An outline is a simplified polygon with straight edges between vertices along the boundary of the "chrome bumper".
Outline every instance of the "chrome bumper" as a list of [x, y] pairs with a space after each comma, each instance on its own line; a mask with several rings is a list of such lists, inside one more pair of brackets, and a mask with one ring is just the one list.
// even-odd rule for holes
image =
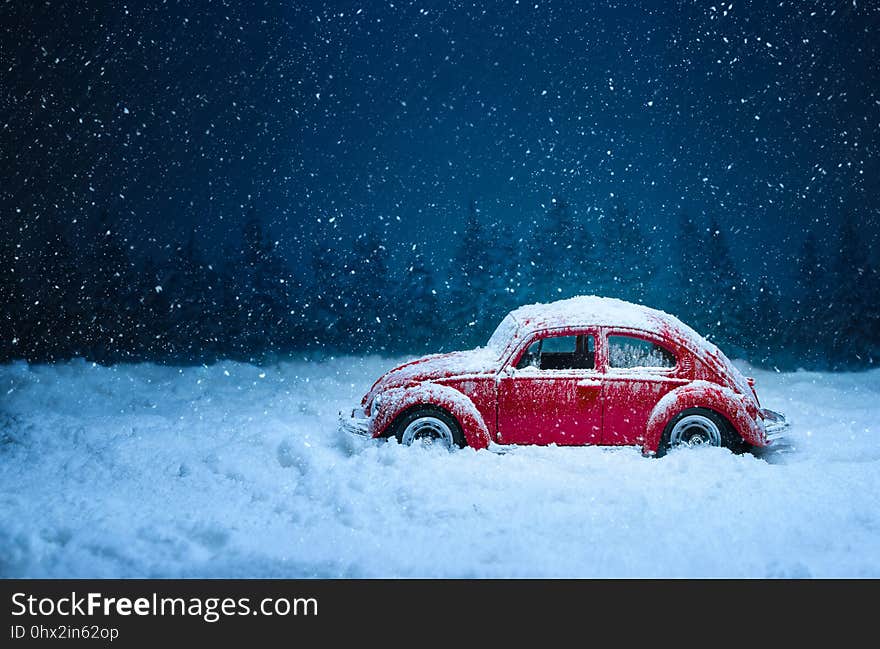
[[764, 433], [768, 441], [772, 443], [782, 438], [786, 430], [790, 427], [790, 423], [786, 419], [784, 415], [775, 411], [766, 408], [762, 409]]
[[367, 417], [362, 408], [356, 408], [348, 414], [341, 411], [339, 413], [339, 428], [344, 432], [368, 437], [372, 437], [371, 426], [371, 419]]

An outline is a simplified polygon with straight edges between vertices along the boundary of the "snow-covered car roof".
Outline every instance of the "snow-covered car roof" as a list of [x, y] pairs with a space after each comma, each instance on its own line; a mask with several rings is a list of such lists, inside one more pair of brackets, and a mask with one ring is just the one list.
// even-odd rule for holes
[[545, 329], [597, 326], [632, 328], [676, 339], [700, 355], [715, 357], [720, 355], [718, 348], [676, 317], [660, 310], [614, 298], [589, 295], [573, 297], [550, 303], [525, 305], [510, 312], [509, 319], [515, 322], [517, 337]]
[[[596, 326], [610, 326], [634, 328], [659, 333], [673, 330], [686, 330], [690, 329], [675, 317], [662, 311], [614, 298], [594, 296], [579, 296], [550, 303], [526, 305], [513, 310], [510, 314], [523, 331], [530, 331], [563, 327]], [[700, 337], [691, 329], [690, 332], [682, 331]]]
[[629, 328], [645, 331], [674, 339], [716, 366], [733, 379], [741, 393], [748, 394], [749, 389], [744, 377], [718, 348], [676, 317], [663, 311], [613, 298], [594, 296], [578, 296], [550, 303], [526, 305], [511, 311], [505, 321], [509, 324], [498, 329], [507, 329], [506, 335], [516, 339], [544, 329], [599, 326]]

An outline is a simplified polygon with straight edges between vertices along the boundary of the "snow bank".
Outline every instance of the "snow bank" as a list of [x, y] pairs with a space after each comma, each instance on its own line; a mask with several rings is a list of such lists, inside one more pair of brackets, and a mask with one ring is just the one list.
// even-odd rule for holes
[[290, 362], [263, 368], [233, 363], [185, 369], [143, 365], [102, 368], [78, 361], [52, 367], [0, 366], [0, 575], [6, 577], [538, 577], [880, 577], [880, 439], [880, 370], [861, 374], [771, 373], [751, 369], [764, 405], [784, 411], [794, 423], [790, 444], [757, 457], [713, 449], [678, 450], [659, 460], [643, 459], [636, 449], [516, 448], [502, 454], [465, 450], [451, 454], [350, 437], [336, 432], [336, 410], [353, 407], [375, 378], [397, 362], [377, 358], [339, 359], [322, 363]]

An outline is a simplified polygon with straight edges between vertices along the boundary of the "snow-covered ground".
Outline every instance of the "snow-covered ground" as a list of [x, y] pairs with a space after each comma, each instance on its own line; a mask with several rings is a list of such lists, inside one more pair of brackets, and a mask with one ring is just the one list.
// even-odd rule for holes
[[105, 368], [79, 361], [53, 366], [0, 366], [0, 577], [689, 577], [880, 577], [880, 370], [854, 374], [776, 373], [753, 370], [763, 404], [786, 412], [794, 424], [788, 447], [756, 457], [711, 448], [676, 451], [659, 460], [645, 459], [633, 448], [519, 448], [504, 454], [466, 449], [452, 454], [348, 437], [336, 431], [336, 411], [351, 407], [379, 374], [395, 363], [390, 360], [341, 358], [320, 363], [288, 362], [262, 368], [229, 362], [187, 369], [142, 365]]

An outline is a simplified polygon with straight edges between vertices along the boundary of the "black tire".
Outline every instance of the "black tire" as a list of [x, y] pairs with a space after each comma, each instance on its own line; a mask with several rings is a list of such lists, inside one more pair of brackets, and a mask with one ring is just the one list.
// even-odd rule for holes
[[[748, 445], [736, 431], [726, 418], [714, 411], [704, 408], [689, 408], [682, 411], [670, 420], [664, 431], [655, 457], [662, 457], [670, 448], [670, 438], [677, 425], [686, 418], [703, 418], [714, 424], [720, 435], [720, 446], [727, 448], [735, 453], [742, 453], [748, 449]], [[696, 425], [692, 434], [695, 438], [702, 433]], [[691, 429], [685, 428], [685, 434]]]
[[[467, 444], [461, 427], [456, 419], [444, 409], [434, 406], [423, 405], [413, 407], [401, 414], [390, 428], [389, 437], [394, 436], [400, 444], [406, 443], [404, 437], [405, 433], [411, 424], [420, 420], [439, 420], [448, 428], [451, 435], [451, 443], [454, 448], [464, 448]], [[431, 432], [429, 427], [428, 432]]]

